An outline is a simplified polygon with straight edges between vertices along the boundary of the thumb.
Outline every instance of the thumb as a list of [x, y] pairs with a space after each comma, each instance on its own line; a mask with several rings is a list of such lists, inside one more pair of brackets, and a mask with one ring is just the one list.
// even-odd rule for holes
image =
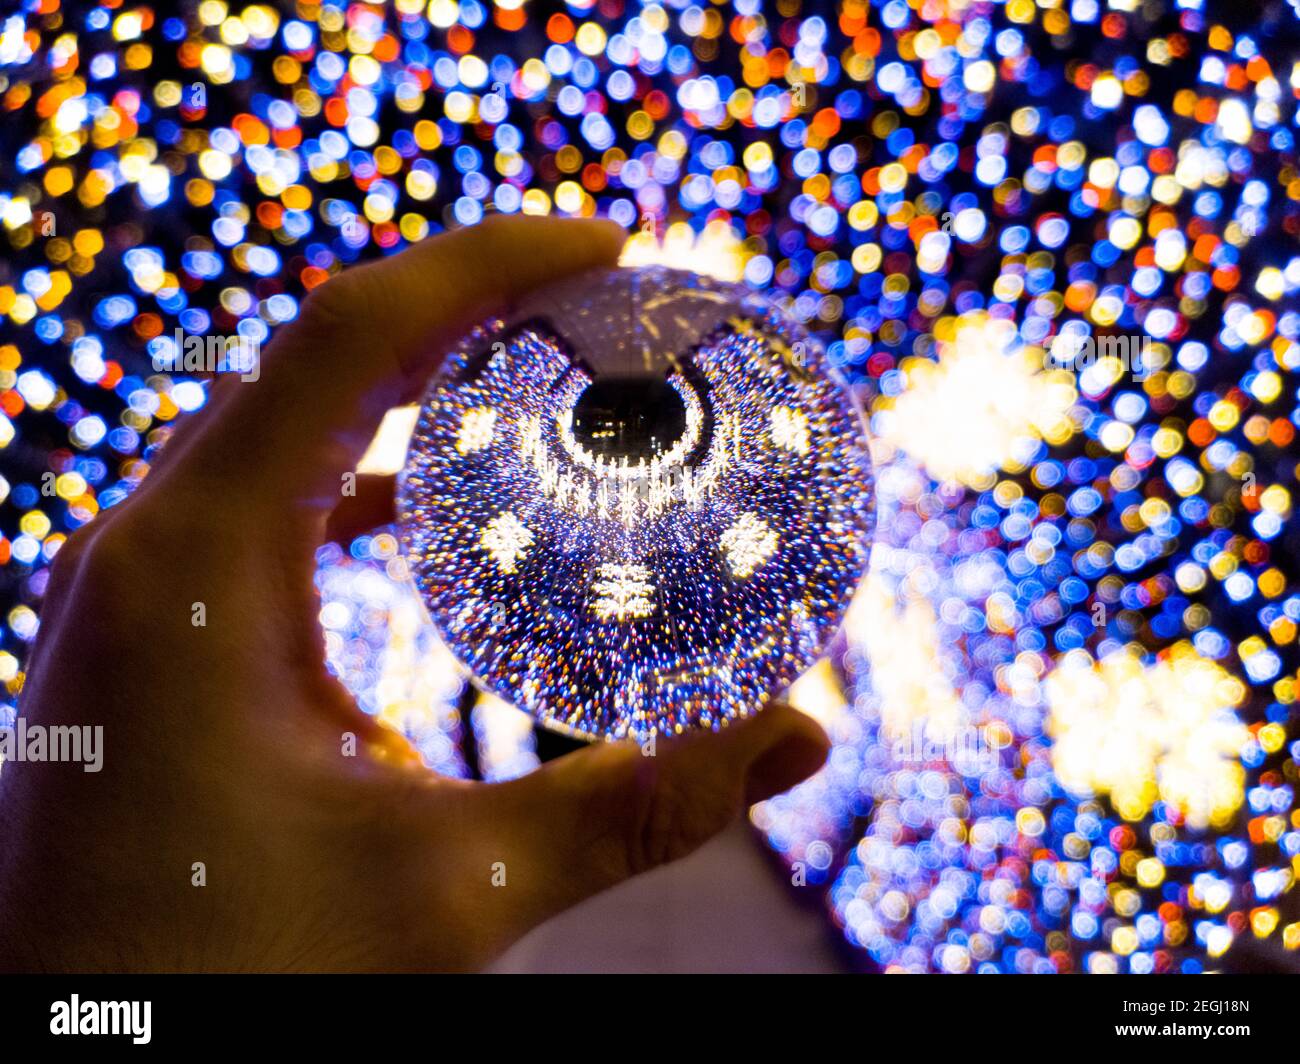
[[686, 856], [733, 821], [748, 805], [784, 791], [813, 774], [824, 765], [831, 744], [819, 724], [784, 703], [773, 703], [755, 717], [729, 726], [719, 734], [703, 733], [657, 741], [652, 755], [635, 743], [598, 744], [552, 762], [527, 777], [486, 789], [480, 799], [494, 806], [486, 817], [517, 859], [515, 882], [529, 894], [528, 923], [537, 923], [629, 877]]

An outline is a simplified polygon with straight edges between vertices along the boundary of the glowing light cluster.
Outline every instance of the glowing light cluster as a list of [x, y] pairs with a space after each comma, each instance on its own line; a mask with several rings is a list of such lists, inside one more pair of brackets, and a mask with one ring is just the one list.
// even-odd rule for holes
[[1046, 682], [1054, 773], [1065, 788], [1087, 795], [1106, 793], [1125, 820], [1142, 820], [1158, 799], [1192, 828], [1225, 827], [1244, 800], [1245, 772], [1240, 759], [1250, 735], [1234, 711], [1245, 695], [1245, 686], [1215, 663], [1199, 657], [1189, 644], [1180, 644], [1150, 668], [1132, 655], [1114, 654], [1097, 663], [1081, 651], [1071, 652], [1059, 662]]

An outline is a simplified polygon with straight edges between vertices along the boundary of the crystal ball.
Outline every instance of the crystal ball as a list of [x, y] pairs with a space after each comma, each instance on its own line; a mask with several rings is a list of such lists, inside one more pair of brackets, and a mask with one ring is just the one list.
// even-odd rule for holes
[[423, 399], [398, 494], [401, 539], [414, 581], [442, 638], [480, 686], [555, 729], [584, 738], [634, 739], [721, 727], [760, 708], [824, 653], [867, 566], [874, 517], [872, 468], [862, 415], [813, 337], [778, 308], [751, 290], [683, 271], [654, 267], [595, 271], [547, 286], [523, 299], [505, 317], [482, 324], [448, 352]]

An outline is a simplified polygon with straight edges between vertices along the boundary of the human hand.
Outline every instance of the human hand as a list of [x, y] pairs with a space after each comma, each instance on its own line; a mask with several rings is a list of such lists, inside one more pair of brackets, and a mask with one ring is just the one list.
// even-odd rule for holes
[[[600, 744], [568, 755], [517, 781], [491, 785], [441, 779], [426, 771], [406, 742], [364, 714], [325, 669], [312, 565], [347, 472], [352, 471], [386, 410], [419, 392], [445, 346], [498, 306], [539, 283], [616, 261], [623, 233], [611, 224], [511, 217], [425, 241], [398, 256], [346, 271], [311, 295], [299, 319], [279, 330], [257, 382], [219, 381], [206, 413], [183, 425], [139, 490], [71, 537], [55, 560], [20, 712], [30, 724], [103, 726], [103, 770], [87, 774], [79, 764], [10, 763], [0, 773], [0, 968], [19, 970], [430, 970], [478, 968], [546, 918], [632, 875], [683, 856], [716, 833], [752, 802], [787, 789], [822, 766], [828, 743], [817, 724], [779, 703], [721, 733], [661, 741], [651, 758], [633, 744]], [[342, 756], [346, 732], [358, 736], [358, 757]], [[507, 886], [491, 885], [495, 862], [506, 865]], [[190, 623], [201, 601], [207, 624]], [[191, 883], [201, 861], [207, 885]]]

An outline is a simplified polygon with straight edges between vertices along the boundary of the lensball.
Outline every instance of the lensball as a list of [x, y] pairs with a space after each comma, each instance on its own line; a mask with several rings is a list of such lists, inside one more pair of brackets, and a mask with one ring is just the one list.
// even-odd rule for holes
[[401, 538], [415, 582], [441, 636], [480, 686], [561, 731], [587, 738], [634, 739], [719, 727], [755, 711], [814, 662], [833, 636], [867, 564], [874, 517], [872, 468], [862, 416], [815, 341], [778, 308], [748, 289], [677, 270], [653, 267], [596, 271], [548, 286], [524, 299], [506, 318], [484, 323], [450, 351], [424, 396], [399, 491]]

